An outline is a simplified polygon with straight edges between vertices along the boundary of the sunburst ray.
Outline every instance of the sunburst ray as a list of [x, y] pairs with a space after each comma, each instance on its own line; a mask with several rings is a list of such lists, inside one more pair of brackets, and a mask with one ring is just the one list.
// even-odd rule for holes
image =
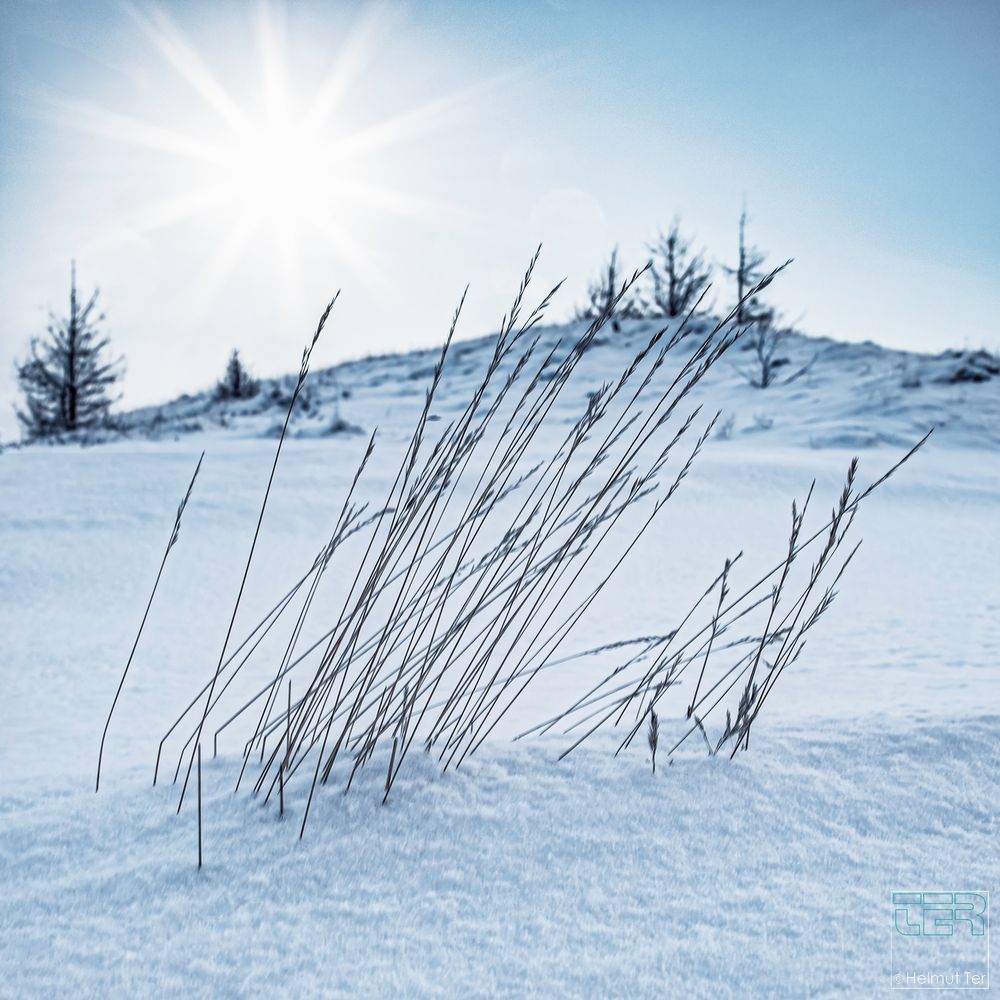
[[[137, 209], [127, 223], [101, 239], [103, 247], [214, 213], [229, 222], [217, 245], [208, 252], [198, 291], [200, 300], [219, 292], [254, 240], [266, 237], [273, 248], [282, 296], [293, 297], [301, 287], [301, 247], [307, 236], [318, 234], [369, 290], [385, 291], [386, 283], [376, 257], [347, 220], [360, 207], [433, 225], [476, 224], [453, 205], [385, 187], [366, 177], [377, 153], [398, 144], [422, 139], [451, 126], [500, 87], [510, 75], [466, 87], [341, 135], [329, 126], [346, 97], [359, 88], [396, 16], [386, 5], [365, 9], [356, 19], [318, 88], [306, 103], [296, 101], [289, 74], [287, 11], [261, 0], [253, 23], [260, 90], [256, 98], [237, 98], [163, 9], [125, 2], [132, 19], [169, 68], [220, 121], [211, 135], [166, 126], [154, 116], [143, 118], [76, 100], [61, 101], [52, 112], [60, 121], [104, 139], [189, 163], [182, 175], [193, 190], [166, 194]], [[159, 163], [149, 176], [163, 177]]]

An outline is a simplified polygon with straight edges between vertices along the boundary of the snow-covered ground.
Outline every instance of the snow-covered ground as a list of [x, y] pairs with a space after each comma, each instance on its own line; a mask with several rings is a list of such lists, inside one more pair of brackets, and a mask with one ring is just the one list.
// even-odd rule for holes
[[492, 749], [444, 778], [423, 759], [399, 796], [380, 807], [375, 772], [364, 772], [363, 787], [321, 800], [313, 836], [297, 841], [297, 825], [232, 792], [211, 767], [205, 807], [205, 869], [196, 871], [194, 814], [175, 817], [171, 792], [143, 788], [144, 773], [104, 794], [35, 790], [6, 796], [3, 803], [4, 973], [0, 991], [6, 996], [434, 996], [873, 997], [888, 993], [890, 892], [901, 887], [995, 887], [998, 868], [996, 794], [998, 715], [947, 722], [768, 726], [751, 753], [733, 761], [684, 755], [652, 776], [640, 754], [621, 760], [591, 749], [556, 766], [546, 745]]
[[[175, 818], [176, 790], [150, 784], [159, 738], [215, 667], [292, 380], [265, 383], [256, 399], [226, 404], [203, 394], [124, 418], [131, 434], [98, 447], [32, 447], [0, 453], [0, 921], [0, 995], [440, 995], [877, 996], [889, 986], [889, 895], [895, 888], [998, 889], [1000, 761], [1000, 382], [976, 356], [925, 356], [795, 337], [787, 345], [788, 370], [812, 366], [792, 384], [754, 390], [741, 374], [749, 355], [726, 356], [695, 396], [725, 414], [678, 495], [573, 636], [574, 649], [669, 629], [735, 550], [752, 567], [768, 569], [786, 542], [789, 504], [815, 480], [823, 509], [837, 497], [851, 454], [860, 453], [862, 481], [874, 480], [932, 425], [937, 429], [925, 448], [865, 504], [856, 527], [865, 540], [834, 605], [761, 714], [751, 751], [732, 760], [707, 757], [693, 739], [651, 775], [645, 743], [616, 758], [606, 736], [557, 763], [565, 736], [509, 743], [509, 737], [566, 707], [596, 667], [580, 662], [544, 671], [478, 755], [443, 777], [422, 754], [383, 808], [376, 766], [346, 795], [324, 788], [304, 840], [296, 840], [299, 791], [291, 793], [285, 822], [231, 785], [240, 740], [220, 737], [220, 757], [205, 766], [205, 869], [198, 874], [193, 810]], [[375, 495], [387, 490], [431, 373], [433, 354], [365, 360], [314, 374], [282, 459], [238, 624], [249, 628], [311, 561], [334, 519], [374, 426], [380, 438], [366, 482]], [[101, 795], [92, 794], [100, 732], [182, 492], [203, 447], [207, 457], [110, 732]], [[630, 322], [588, 351], [554, 416], [562, 428], [650, 329]], [[479, 341], [455, 344], [435, 412], [446, 420], [464, 404], [489, 349]], [[682, 724], [680, 703], [661, 717], [666, 736]], [[543, 345], [572, 330], [544, 329]]]

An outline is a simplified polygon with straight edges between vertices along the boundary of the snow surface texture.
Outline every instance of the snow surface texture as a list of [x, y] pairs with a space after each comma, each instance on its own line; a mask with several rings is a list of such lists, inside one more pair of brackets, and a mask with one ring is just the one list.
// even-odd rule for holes
[[[580, 668], [547, 670], [480, 754], [444, 777], [420, 754], [386, 807], [379, 806], [382, 769], [374, 763], [347, 797], [325, 789], [302, 843], [295, 838], [302, 802], [292, 798], [285, 822], [245, 795], [230, 795], [238, 739], [220, 741], [220, 760], [205, 762], [205, 869], [198, 874], [193, 808], [175, 818], [176, 790], [149, 787], [159, 737], [212, 669], [239, 580], [291, 381], [265, 382], [258, 398], [236, 404], [196, 396], [125, 417], [133, 432], [167, 440], [125, 439], [98, 449], [31, 447], [0, 454], [0, 678], [4, 691], [0, 743], [0, 996], [269, 995], [875, 996], [888, 993], [890, 892], [902, 888], [998, 889], [1000, 566], [1000, 379], [953, 379], [969, 357], [928, 357], [795, 337], [787, 350], [791, 370], [817, 356], [808, 374], [789, 385], [753, 390], [738, 372], [748, 356], [726, 357], [695, 398], [728, 414], [672, 505], [574, 636], [573, 649], [667, 629], [733, 551], [743, 548], [752, 566], [770, 565], [784, 543], [790, 502], [815, 478], [824, 505], [838, 493], [851, 451], [862, 447], [862, 481], [875, 478], [933, 423], [938, 429], [923, 452], [871, 500], [858, 519], [865, 541], [832, 611], [762, 713], [749, 752], [732, 761], [706, 757], [693, 739], [668, 763], [663, 752], [680, 721], [664, 712], [656, 776], [643, 743], [614, 760], [610, 736], [556, 763], [566, 737], [508, 744], [504, 739], [565, 707], [581, 687]], [[376, 423], [382, 440], [370, 471], [373, 490], [386, 490], [424, 392], [433, 354], [419, 353], [316, 372], [279, 470], [240, 620], [248, 628], [313, 554], [338, 509], [367, 439]], [[100, 731], [179, 500], [202, 446], [209, 453], [111, 730], [100, 797], [91, 792]], [[558, 415], [568, 421], [650, 327], [634, 322], [593, 347]], [[463, 404], [484, 360], [485, 342], [457, 343], [436, 414], [446, 419]]]
[[[419, 774], [382, 808], [375, 786], [322, 799], [314, 834], [298, 842], [296, 824], [219, 784], [211, 767], [205, 809], [206, 868], [196, 871], [194, 813], [173, 817], [173, 794], [115, 790], [105, 797], [37, 793], [8, 797], [3, 803], [4, 971], [0, 989], [4, 996], [439, 996], [874, 997], [888, 992], [890, 891], [901, 886], [995, 886], [998, 867], [996, 789], [998, 716], [951, 725], [792, 728], [759, 738], [752, 752], [734, 761], [686, 754], [652, 776], [640, 752], [622, 761], [590, 749], [556, 767], [543, 743], [514, 751], [495, 748], [444, 778], [422, 758]], [[362, 782], [378, 786], [374, 771], [365, 770]]]

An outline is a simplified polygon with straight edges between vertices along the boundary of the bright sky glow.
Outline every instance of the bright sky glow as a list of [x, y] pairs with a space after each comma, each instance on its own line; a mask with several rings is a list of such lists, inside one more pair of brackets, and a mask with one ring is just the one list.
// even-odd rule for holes
[[[156, 154], [166, 166], [169, 187], [188, 186], [140, 206], [135, 216], [144, 232], [178, 225], [190, 219], [219, 214], [228, 221], [206, 260], [198, 301], [213, 301], [254, 242], [268, 245], [282, 301], [289, 304], [300, 292], [303, 243], [320, 235], [347, 268], [368, 290], [380, 283], [371, 250], [342, 220], [358, 204], [383, 213], [417, 212], [446, 214], [448, 207], [363, 181], [366, 161], [399, 143], [432, 134], [434, 118], [459, 98], [454, 96], [346, 131], [338, 127], [337, 112], [364, 84], [363, 73], [391, 20], [385, 8], [369, 7], [358, 16], [339, 55], [304, 100], [295, 90], [296, 81], [290, 71], [285, 10], [261, 1], [251, 22], [254, 46], [247, 61], [255, 77], [242, 95], [231, 93], [164, 8], [123, 8], [181, 86], [196, 98], [196, 123], [206, 112], [208, 125], [167, 127], [158, 122], [158, 109], [150, 106], [139, 116], [124, 116], [108, 108], [57, 98], [56, 117], [67, 127]], [[107, 245], [99, 236], [95, 246]], [[195, 169], [181, 169], [185, 161]]]
[[[749, 202], [752, 238], [775, 259], [797, 259], [775, 292], [776, 305], [811, 332], [902, 347], [1000, 346], [1000, 190], [995, 175], [1000, 153], [1000, 9], [988, 2], [858, 0], [605, 4], [600, 2], [414, 3], [147, 2], [42, 0], [31, 4], [0, 0], [0, 298], [0, 436], [11, 436], [12, 362], [64, 302], [70, 259], [76, 257], [82, 285], [101, 284], [115, 345], [129, 357], [126, 404], [156, 401], [211, 384], [235, 345], [262, 376], [290, 370], [321, 304], [340, 286], [337, 320], [317, 362], [437, 343], [464, 284], [472, 282], [460, 337], [493, 330], [537, 241], [545, 242], [539, 284], [570, 278], [552, 316], [563, 319], [614, 243], [628, 267], [644, 262], [647, 244], [676, 213], [714, 263], [731, 262], [740, 204]], [[719, 277], [717, 300], [731, 293]]]

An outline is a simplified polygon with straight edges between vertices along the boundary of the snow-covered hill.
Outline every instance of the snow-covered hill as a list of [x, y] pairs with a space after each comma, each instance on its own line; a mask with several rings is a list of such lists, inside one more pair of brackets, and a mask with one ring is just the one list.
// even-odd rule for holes
[[[576, 649], [669, 630], [729, 555], [743, 549], [747, 570], [770, 565], [787, 541], [789, 503], [814, 486], [820, 507], [837, 498], [850, 457], [861, 449], [861, 480], [872, 481], [933, 425], [929, 444], [867, 502], [857, 521], [864, 542], [829, 613], [762, 713], [751, 750], [730, 763], [691, 740], [652, 774], [645, 743], [614, 758], [611, 739], [600, 739], [560, 763], [565, 734], [511, 744], [508, 738], [567, 706], [597, 669], [581, 660], [546, 670], [469, 765], [444, 775], [420, 754], [398, 796], [379, 806], [379, 775], [367, 770], [351, 793], [322, 788], [306, 839], [296, 839], [304, 799], [290, 790], [284, 821], [257, 799], [230, 793], [242, 740], [223, 730], [217, 760], [205, 760], [205, 864], [197, 874], [194, 811], [175, 816], [176, 788], [150, 785], [159, 739], [216, 665], [294, 379], [265, 381], [254, 399], [225, 403], [207, 393], [127, 414], [102, 448], [24, 447], [0, 455], [0, 881], [0, 995], [124, 996], [145, 993], [217, 996], [408, 995], [877, 996], [889, 993], [890, 892], [900, 889], [997, 889], [1000, 669], [1000, 532], [1000, 378], [989, 355], [918, 355], [794, 336], [782, 347], [778, 383], [762, 391], [746, 381], [752, 353], [733, 348], [695, 391], [693, 402], [724, 414], [668, 509], [573, 636]], [[438, 356], [435, 351], [363, 360], [312, 373], [282, 455], [236, 628], [245, 632], [311, 561], [336, 518], [372, 429], [380, 436], [364, 481], [371, 497], [387, 494]], [[634, 320], [600, 335], [559, 400], [541, 454], [650, 335], [652, 325]], [[101, 794], [92, 791], [102, 726], [183, 491], [202, 448], [208, 451], [112, 726]], [[442, 428], [464, 406], [493, 346], [485, 339], [454, 344], [430, 419]], [[332, 616], [349, 563], [324, 578], [306, 640]], [[664, 741], [684, 723], [683, 699], [661, 713]], [[541, 329], [542, 351], [580, 328]]]
[[[967, 447], [1000, 447], [1000, 358], [983, 351], [950, 350], [934, 355], [889, 349], [873, 343], [851, 343], [792, 334], [779, 345], [774, 384], [763, 390], [750, 383], [760, 372], [748, 339], [737, 345], [699, 387], [697, 401], [723, 411], [719, 437], [766, 434], [768, 444], [861, 449], [879, 444], [908, 445], [932, 427], [951, 444]], [[438, 355], [437, 349], [362, 359], [313, 372], [293, 418], [293, 435], [319, 438], [372, 431], [373, 426], [406, 428], [418, 409]], [[116, 429], [78, 436], [87, 443], [133, 437], [156, 439], [224, 430], [238, 436], [277, 436], [296, 378], [262, 379], [259, 395], [247, 400], [221, 400], [212, 390], [183, 396], [166, 404], [137, 409], [116, 416]], [[569, 412], [576, 412], [582, 392], [593, 391], [612, 372], [619, 371], [658, 324], [650, 320], [622, 320], [620, 330], [601, 333], [574, 378], [578, 392], [560, 403]], [[494, 344], [493, 336], [456, 343], [451, 350], [440, 395], [443, 404], [467, 399], [483, 371]], [[540, 352], [571, 343], [583, 332], [580, 324], [540, 328]], [[699, 344], [697, 335], [688, 340], [687, 356]], [[672, 361], [678, 365], [685, 352], [678, 351]], [[661, 377], [669, 378], [669, 363]]]

